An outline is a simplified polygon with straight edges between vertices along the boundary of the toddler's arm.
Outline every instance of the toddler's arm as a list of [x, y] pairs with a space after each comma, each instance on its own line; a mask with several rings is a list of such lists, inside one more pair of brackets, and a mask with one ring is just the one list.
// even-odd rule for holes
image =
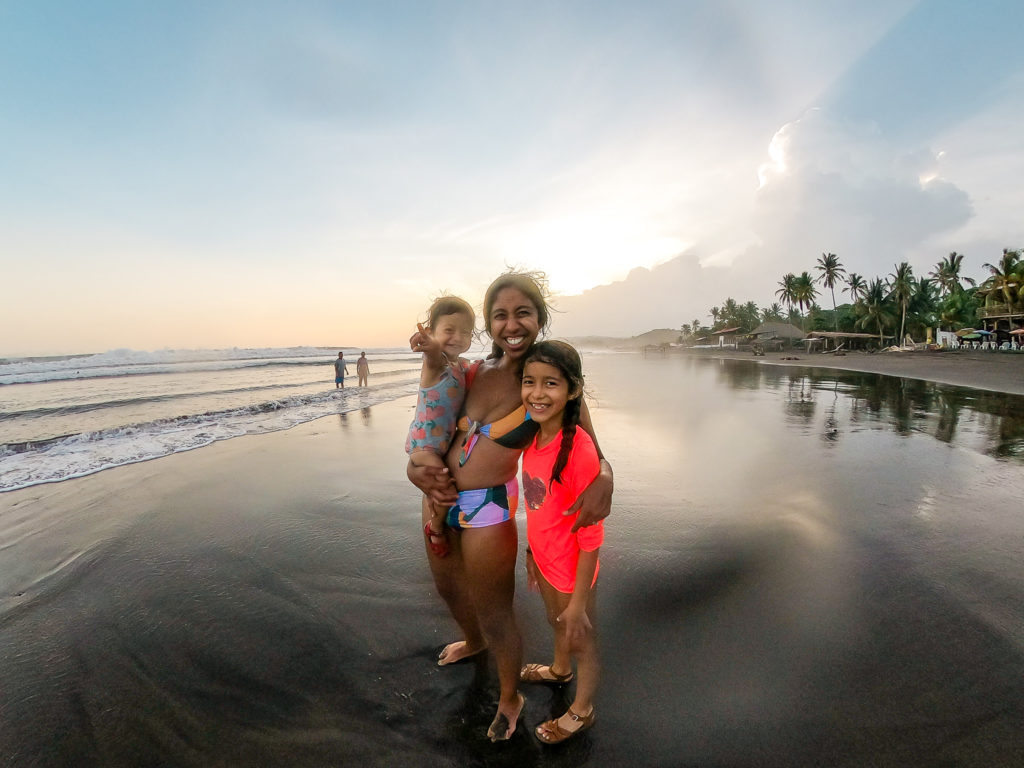
[[423, 365], [421, 371], [420, 387], [426, 387], [434, 386], [439, 382], [447, 364], [441, 345], [434, 339], [431, 332], [418, 323], [416, 332], [410, 339], [410, 346], [413, 351], [423, 353]]

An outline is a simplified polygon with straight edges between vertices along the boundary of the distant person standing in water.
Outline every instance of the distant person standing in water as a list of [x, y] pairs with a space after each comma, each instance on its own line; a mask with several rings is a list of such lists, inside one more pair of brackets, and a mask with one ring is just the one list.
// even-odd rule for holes
[[344, 378], [347, 373], [347, 366], [343, 356], [343, 352], [339, 351], [338, 355], [338, 359], [334, 361], [335, 375], [335, 380], [336, 388], [344, 388]]
[[358, 381], [358, 386], [368, 386], [368, 362], [366, 358], [365, 351], [363, 351], [356, 365]]

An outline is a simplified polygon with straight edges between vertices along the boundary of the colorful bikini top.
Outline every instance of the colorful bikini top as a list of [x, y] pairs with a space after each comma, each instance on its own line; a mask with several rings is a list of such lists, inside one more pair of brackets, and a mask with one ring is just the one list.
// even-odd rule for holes
[[[497, 444], [507, 448], [524, 449], [531, 443], [540, 426], [533, 420], [523, 404], [507, 415], [488, 424], [482, 424], [463, 416], [458, 420], [458, 430], [467, 432], [459, 457], [459, 465], [464, 466], [480, 435], [486, 436]], [[479, 366], [477, 361], [467, 373], [467, 385], [471, 385]]]

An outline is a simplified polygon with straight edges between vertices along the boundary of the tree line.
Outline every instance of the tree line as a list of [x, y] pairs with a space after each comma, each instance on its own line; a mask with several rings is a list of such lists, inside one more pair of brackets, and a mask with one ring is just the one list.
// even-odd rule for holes
[[[811, 271], [784, 274], [774, 295], [780, 300], [762, 309], [753, 302], [739, 303], [731, 297], [710, 309], [712, 323], [709, 328], [696, 319], [681, 326], [682, 335], [693, 338], [727, 328], [737, 328], [741, 332], [750, 332], [764, 322], [790, 322], [805, 331], [869, 332], [878, 334], [882, 346], [885, 336], [925, 338], [927, 327], [953, 331], [978, 327], [981, 312], [1001, 310], [1024, 313], [1024, 294], [1020, 290], [1024, 277], [1024, 261], [1021, 250], [1004, 249], [1001, 258], [994, 264], [982, 264], [989, 273], [981, 283], [962, 275], [964, 255], [954, 252], [941, 259], [927, 276], [917, 277], [908, 261], [897, 264], [888, 276], [868, 279], [855, 272], [848, 272], [835, 253], [822, 253]], [[827, 289], [833, 308], [824, 310], [816, 301], [822, 293], [820, 289]], [[836, 290], [848, 294], [850, 300], [842, 305], [837, 303]]]

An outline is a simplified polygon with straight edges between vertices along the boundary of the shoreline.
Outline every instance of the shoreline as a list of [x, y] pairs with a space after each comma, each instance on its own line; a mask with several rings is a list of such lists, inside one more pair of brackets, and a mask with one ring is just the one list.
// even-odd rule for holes
[[1024, 354], [981, 351], [944, 351], [870, 352], [851, 351], [838, 355], [827, 353], [807, 353], [802, 350], [789, 350], [781, 352], [767, 352], [761, 357], [755, 357], [751, 352], [726, 349], [718, 350], [689, 350], [680, 353], [670, 352], [666, 355], [680, 354], [691, 359], [739, 360], [769, 365], [847, 370], [923, 380], [943, 384], [1016, 395], [1024, 395]]

